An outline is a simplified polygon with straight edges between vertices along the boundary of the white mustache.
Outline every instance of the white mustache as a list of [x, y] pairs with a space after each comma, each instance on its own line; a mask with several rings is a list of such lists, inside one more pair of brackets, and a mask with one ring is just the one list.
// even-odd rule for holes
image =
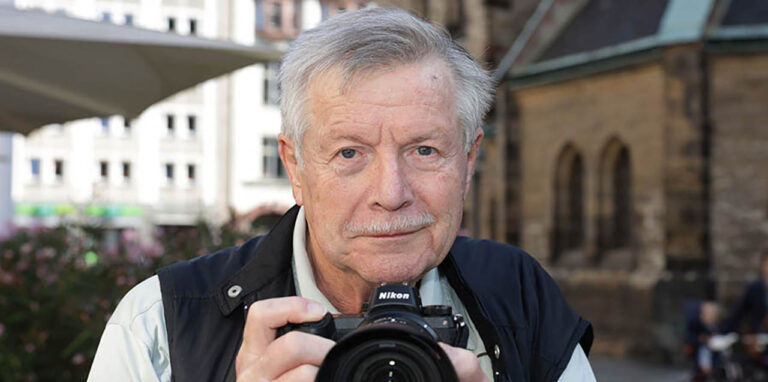
[[347, 222], [344, 227], [347, 232], [359, 235], [384, 234], [392, 234], [417, 230], [432, 224], [437, 220], [432, 214], [424, 212], [413, 216], [398, 216], [393, 219], [384, 221], [374, 221], [359, 223]]

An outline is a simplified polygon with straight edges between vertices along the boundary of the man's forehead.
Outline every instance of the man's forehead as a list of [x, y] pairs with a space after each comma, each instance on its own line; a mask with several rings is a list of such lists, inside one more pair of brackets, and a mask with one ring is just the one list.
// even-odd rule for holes
[[393, 73], [399, 70], [408, 69], [419, 71], [421, 76], [428, 77], [429, 83], [436, 87], [447, 90], [447, 94], [453, 94], [454, 80], [452, 71], [442, 58], [434, 57], [428, 57], [418, 61], [402, 63], [395, 62], [376, 65], [365, 65], [357, 67], [350, 67], [342, 65], [335, 65], [325, 70], [316, 73], [309, 79], [308, 92], [310, 99], [317, 90], [324, 90], [325, 94], [343, 95], [365, 83], [384, 74]]

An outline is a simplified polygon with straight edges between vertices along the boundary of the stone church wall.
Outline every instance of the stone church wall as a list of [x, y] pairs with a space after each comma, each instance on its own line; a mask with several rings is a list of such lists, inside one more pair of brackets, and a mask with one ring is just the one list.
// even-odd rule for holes
[[768, 53], [713, 55], [709, 58], [710, 82], [710, 96], [712, 131], [711, 235], [713, 258], [713, 267], [719, 282], [719, 296], [725, 300], [732, 300], [740, 293], [744, 282], [758, 276], [759, 252], [768, 250]]
[[[573, 307], [591, 321], [599, 335], [595, 344], [595, 352], [620, 355], [651, 348], [655, 338], [648, 334], [654, 332], [654, 301], [659, 278], [665, 264], [664, 251], [665, 230], [664, 213], [665, 106], [664, 101], [665, 79], [663, 69], [659, 64], [647, 64], [612, 72], [514, 91], [512, 95], [518, 105], [521, 173], [521, 247], [541, 260], [556, 279]], [[632, 242], [630, 249], [634, 262], [612, 267], [610, 257], [596, 263], [595, 258], [598, 224], [598, 172], [601, 155], [607, 143], [613, 139], [617, 139], [628, 146], [631, 164]], [[556, 163], [559, 153], [569, 143], [583, 156], [583, 180], [585, 239], [584, 249], [566, 264], [550, 262], [553, 221], [553, 192]], [[663, 330], [656, 337], [664, 337]]]
[[520, 112], [522, 233], [522, 247], [546, 262], [551, 251], [550, 238], [553, 222], [553, 188], [556, 158], [566, 144], [571, 143], [584, 158], [584, 202], [586, 237], [583, 257], [585, 266], [593, 258], [597, 233], [597, 171], [601, 152], [608, 141], [616, 137], [629, 147], [632, 172], [633, 240], [639, 269], [657, 270], [664, 266], [663, 249], [664, 231], [662, 216], [664, 208], [663, 189], [664, 135], [663, 72], [654, 64], [522, 90], [515, 93]]

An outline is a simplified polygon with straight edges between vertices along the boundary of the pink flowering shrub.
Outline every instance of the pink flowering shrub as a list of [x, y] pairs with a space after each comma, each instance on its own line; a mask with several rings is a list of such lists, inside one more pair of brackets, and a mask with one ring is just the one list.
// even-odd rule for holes
[[123, 295], [134, 285], [153, 274], [160, 267], [241, 242], [247, 236], [226, 226], [216, 232], [216, 238], [207, 226], [201, 224], [196, 227], [173, 233], [160, 232], [156, 245], [142, 245], [133, 231], [124, 231], [116, 244], [105, 245], [104, 230], [91, 227], [75, 227], [39, 228], [19, 230], [0, 240], [0, 381], [82, 381], [86, 378], [102, 332], [110, 315]]

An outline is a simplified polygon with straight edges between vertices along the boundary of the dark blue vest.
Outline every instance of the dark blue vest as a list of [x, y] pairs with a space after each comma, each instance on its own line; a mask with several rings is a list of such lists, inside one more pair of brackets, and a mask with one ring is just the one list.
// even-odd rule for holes
[[[476, 327], [491, 358], [497, 381], [556, 381], [567, 365], [577, 343], [588, 353], [592, 343], [592, 326], [570, 309], [553, 280], [531, 256], [514, 247], [489, 241], [458, 237], [439, 269], [459, 296]], [[167, 267], [158, 271], [161, 287], [168, 336], [173, 379], [177, 381], [235, 381], [235, 361], [244, 329], [244, 306], [258, 300], [296, 294], [291, 266], [292, 246], [292, 233], [299, 207], [295, 207], [286, 213], [268, 235], [252, 239], [240, 247], [232, 248]], [[233, 286], [241, 288], [240, 293], [228, 293]]]

